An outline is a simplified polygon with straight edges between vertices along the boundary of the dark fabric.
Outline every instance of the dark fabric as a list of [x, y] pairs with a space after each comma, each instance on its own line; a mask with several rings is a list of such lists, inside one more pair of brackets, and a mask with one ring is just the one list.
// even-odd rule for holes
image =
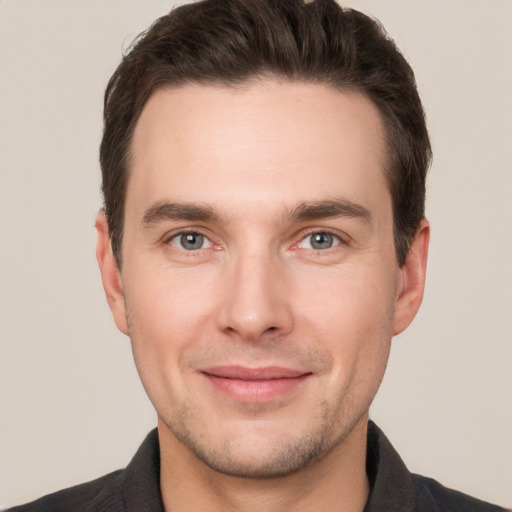
[[158, 435], [156, 429], [149, 433], [126, 469], [113, 472], [93, 481], [69, 488], [46, 496], [29, 504], [10, 509], [6, 512], [164, 512], [159, 485], [160, 465]]
[[[158, 436], [155, 428], [147, 437], [126, 469], [114, 472], [96, 480], [49, 495], [29, 504], [13, 508], [6, 512], [164, 512], [159, 486], [160, 466]], [[446, 488], [434, 480], [410, 473], [393, 447], [377, 426], [370, 421], [368, 431], [367, 460], [367, 469], [371, 490], [364, 512], [503, 512], [505, 509], [480, 501], [461, 493]]]
[[444, 487], [435, 480], [410, 473], [398, 454], [383, 433], [374, 423], [370, 421], [368, 430], [367, 451], [367, 472], [370, 482], [371, 491], [364, 512], [384, 512], [388, 511], [421, 512], [505, 512], [503, 508], [481, 501], [459, 492]]

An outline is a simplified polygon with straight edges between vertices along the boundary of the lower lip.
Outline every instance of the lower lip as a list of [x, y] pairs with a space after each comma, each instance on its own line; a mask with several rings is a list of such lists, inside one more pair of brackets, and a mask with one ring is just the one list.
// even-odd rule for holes
[[288, 394], [297, 389], [311, 374], [306, 374], [291, 378], [283, 378], [263, 380], [245, 380], [220, 377], [209, 374], [203, 374], [214, 387], [216, 389], [238, 401], [257, 403], [270, 401]]

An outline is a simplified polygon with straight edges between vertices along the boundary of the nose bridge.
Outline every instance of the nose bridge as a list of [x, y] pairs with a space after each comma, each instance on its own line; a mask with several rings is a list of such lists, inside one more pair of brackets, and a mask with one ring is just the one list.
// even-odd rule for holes
[[282, 334], [290, 329], [291, 323], [291, 311], [286, 298], [285, 271], [283, 262], [270, 248], [261, 245], [242, 248], [231, 259], [229, 272], [230, 276], [222, 309], [219, 316], [220, 326], [222, 330], [237, 334], [246, 341], [257, 341], [264, 335], [271, 332], [275, 335]]

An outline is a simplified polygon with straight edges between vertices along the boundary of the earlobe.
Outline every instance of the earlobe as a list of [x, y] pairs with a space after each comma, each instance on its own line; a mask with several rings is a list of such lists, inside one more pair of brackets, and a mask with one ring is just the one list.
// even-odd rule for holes
[[400, 283], [399, 284], [394, 316], [394, 336], [405, 330], [410, 324], [416, 315], [421, 304], [424, 290], [427, 264], [430, 233], [430, 228], [427, 220], [423, 218], [412, 242], [405, 262], [401, 269]]
[[98, 213], [95, 224], [97, 235], [96, 255], [100, 271], [105, 294], [116, 324], [119, 330], [125, 334], [128, 334], [126, 318], [126, 312], [124, 299], [121, 274], [112, 250], [108, 227], [108, 222], [104, 213]]

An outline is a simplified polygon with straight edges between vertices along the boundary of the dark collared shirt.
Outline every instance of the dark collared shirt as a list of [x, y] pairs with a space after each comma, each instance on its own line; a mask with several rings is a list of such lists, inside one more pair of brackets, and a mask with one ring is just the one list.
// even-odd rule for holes
[[[49, 495], [29, 504], [11, 509], [7, 512], [164, 512], [159, 483], [160, 464], [158, 436], [155, 428], [147, 437], [126, 469], [117, 471], [96, 480]], [[506, 509], [489, 504], [444, 487], [434, 480], [410, 473], [388, 440], [374, 423], [370, 421], [368, 431], [367, 460], [367, 469], [371, 490], [364, 512], [502, 512]]]

